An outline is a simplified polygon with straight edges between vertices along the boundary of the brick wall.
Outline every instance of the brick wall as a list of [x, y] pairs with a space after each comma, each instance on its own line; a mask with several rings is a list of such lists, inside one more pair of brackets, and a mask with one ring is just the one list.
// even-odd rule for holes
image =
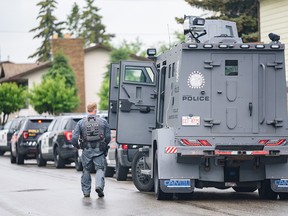
[[85, 87], [84, 66], [84, 54], [83, 41], [82, 39], [66, 38], [53, 38], [52, 41], [52, 53], [53, 57], [59, 51], [63, 53], [68, 59], [69, 64], [74, 71], [75, 72], [76, 84], [78, 95], [79, 100], [80, 102], [78, 108], [75, 112], [84, 112], [86, 111], [85, 104]]

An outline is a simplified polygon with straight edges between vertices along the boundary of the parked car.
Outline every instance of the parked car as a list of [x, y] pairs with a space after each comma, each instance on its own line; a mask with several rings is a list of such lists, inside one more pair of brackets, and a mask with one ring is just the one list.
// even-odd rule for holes
[[78, 121], [82, 119], [86, 115], [82, 114], [66, 114], [64, 115], [55, 117], [55, 118], [48, 128], [46, 132], [38, 139], [37, 158], [37, 166], [46, 166], [47, 161], [54, 161], [55, 167], [58, 168], [62, 168], [66, 166], [64, 165], [70, 164], [75, 161], [75, 158], [77, 154], [77, 149], [73, 147], [72, 142], [72, 133]]
[[6, 151], [10, 151], [11, 141], [12, 136], [16, 129], [21, 119], [21, 117], [17, 117], [9, 121], [5, 124], [3, 129], [1, 130], [0, 131], [0, 155], [3, 155]]
[[116, 142], [116, 132], [115, 130], [115, 135], [113, 141], [112, 139], [109, 145], [111, 146], [108, 151], [107, 157], [107, 165], [105, 173], [106, 178], [107, 177], [112, 177], [115, 172], [115, 177], [117, 181], [125, 181], [127, 180], [127, 176], [129, 171], [132, 166], [132, 162], [135, 155], [137, 153], [140, 146], [138, 145], [134, 145], [120, 144]]
[[11, 139], [11, 150], [10, 159], [11, 163], [24, 164], [24, 160], [27, 159], [34, 159], [36, 158], [37, 148], [37, 140], [41, 134], [43, 134], [47, 129], [49, 125], [52, 121], [54, 117], [48, 116], [27, 116], [29, 117], [25, 117], [21, 118], [17, 128], [16, 127], [15, 132], [13, 135]]

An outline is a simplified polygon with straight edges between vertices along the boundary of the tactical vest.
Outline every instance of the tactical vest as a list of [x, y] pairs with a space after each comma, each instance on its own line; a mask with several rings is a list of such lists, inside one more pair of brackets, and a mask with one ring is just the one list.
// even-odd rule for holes
[[96, 142], [103, 139], [103, 135], [100, 130], [99, 122], [97, 121], [97, 117], [95, 116], [88, 116], [83, 119], [83, 127], [84, 131], [83, 136], [84, 134], [84, 140], [90, 142]]

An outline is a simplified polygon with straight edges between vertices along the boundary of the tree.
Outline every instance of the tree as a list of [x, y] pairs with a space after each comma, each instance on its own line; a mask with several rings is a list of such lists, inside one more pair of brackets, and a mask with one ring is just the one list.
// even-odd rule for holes
[[78, 106], [79, 102], [77, 95], [77, 91], [75, 87], [75, 76], [74, 72], [70, 66], [69, 66], [67, 58], [61, 53], [57, 53], [54, 58], [52, 66], [48, 71], [48, 73], [44, 75], [41, 84], [37, 86], [35, 84], [32, 90], [30, 96], [30, 103], [38, 113], [42, 113], [46, 112], [57, 115], [62, 112], [70, 112], [74, 110]]
[[107, 34], [106, 32], [106, 28], [102, 23], [101, 21], [102, 17], [98, 13], [100, 9], [93, 5], [94, 1], [95, 0], [86, 0], [87, 5], [85, 6], [83, 11], [81, 15], [81, 21], [82, 21], [80, 29], [80, 34], [83, 39], [84, 39], [86, 47], [90, 45], [91, 43], [108, 45], [110, 40], [115, 36], [112, 34]]
[[56, 78], [57, 75], [59, 75], [65, 78], [66, 86], [69, 87], [75, 87], [75, 75], [73, 70], [72, 69], [69, 65], [67, 58], [61, 53], [56, 53], [55, 57], [54, 58], [52, 66], [48, 71], [48, 73], [43, 76], [43, 79], [52, 78], [52, 79]]
[[57, 33], [59, 37], [62, 37], [62, 30], [64, 29], [63, 24], [66, 22], [57, 22], [57, 18], [53, 15], [53, 13], [56, 8], [57, 1], [53, 0], [43, 0], [36, 4], [40, 7], [40, 11], [38, 16], [37, 19], [40, 19], [39, 26], [32, 29], [28, 32], [40, 32], [34, 36], [33, 39], [40, 38], [44, 39], [43, 40], [41, 45], [34, 54], [31, 55], [27, 58], [32, 58], [36, 57], [38, 61], [42, 62], [46, 61], [50, 59], [51, 43], [51, 38], [55, 32], [56, 33]]
[[71, 36], [75, 36], [77, 39], [80, 35], [80, 28], [81, 16], [79, 6], [78, 6], [75, 1], [74, 4], [72, 8], [71, 14], [67, 16], [67, 28], [71, 35]]
[[102, 83], [100, 92], [98, 94], [99, 98], [100, 96], [100, 101], [99, 106], [100, 110], [106, 110], [108, 109], [109, 101], [109, 81], [110, 77], [109, 75], [110, 67], [110, 63], [118, 62], [122, 60], [126, 60], [130, 59], [130, 55], [133, 54], [142, 52], [141, 51], [141, 46], [142, 44], [139, 39], [135, 39], [137, 40], [134, 42], [128, 43], [127, 41], [123, 41], [121, 46], [117, 48], [113, 48], [113, 49], [110, 55], [110, 62], [107, 66], [107, 70], [105, 74], [104, 75], [104, 79]]
[[26, 87], [23, 87], [19, 86], [15, 83], [4, 83], [0, 84], [0, 115], [2, 112], [2, 118], [0, 118], [1, 122], [0, 120], [1, 125], [4, 125], [7, 121], [9, 117], [10, 114], [15, 112], [26, 106], [27, 91]]
[[258, 27], [258, 1], [252, 0], [184, 0], [189, 4], [196, 7], [211, 11], [217, 12], [217, 15], [211, 16], [210, 19], [220, 19], [233, 21], [237, 23], [238, 32], [240, 37], [242, 38], [244, 42], [255, 42], [259, 40]]
[[37, 112], [41, 114], [46, 112], [53, 115], [58, 115], [63, 112], [71, 112], [77, 108], [79, 102], [77, 97], [75, 94], [75, 87], [67, 87], [66, 82], [66, 78], [60, 75], [61, 74], [56, 74], [55, 78], [48, 77], [42, 81], [41, 85], [35, 85], [30, 95], [30, 102], [33, 107]]

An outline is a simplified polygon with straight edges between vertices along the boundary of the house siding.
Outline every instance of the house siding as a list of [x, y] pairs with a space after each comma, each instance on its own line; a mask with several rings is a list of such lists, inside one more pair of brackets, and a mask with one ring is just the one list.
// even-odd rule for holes
[[96, 50], [98, 51], [90, 51], [85, 53], [84, 65], [85, 77], [86, 77], [85, 81], [85, 85], [86, 105], [87, 103], [96, 102], [99, 106], [100, 98], [98, 95], [101, 89], [102, 84], [105, 72], [107, 71], [107, 65], [110, 60], [110, 50], [100, 48]]
[[[260, 0], [260, 41], [265, 43], [269, 43], [270, 41], [268, 34], [272, 32], [273, 33], [280, 35], [280, 42], [285, 44], [285, 64], [288, 65], [288, 18], [287, 14], [288, 8], [288, 1], [286, 0]], [[287, 80], [288, 75], [286, 69], [286, 82]]]
[[[42, 80], [42, 76], [47, 73], [49, 68], [43, 68], [45, 69], [38, 70], [32, 73], [30, 73], [27, 75], [22, 76], [22, 79], [27, 80], [28, 80], [28, 90], [29, 90], [33, 89], [34, 85], [38, 85], [40, 84]], [[38, 115], [38, 114], [30, 104], [28, 107], [28, 108], [19, 110], [19, 113], [14, 113], [17, 115], [21, 116], [34, 115]]]

